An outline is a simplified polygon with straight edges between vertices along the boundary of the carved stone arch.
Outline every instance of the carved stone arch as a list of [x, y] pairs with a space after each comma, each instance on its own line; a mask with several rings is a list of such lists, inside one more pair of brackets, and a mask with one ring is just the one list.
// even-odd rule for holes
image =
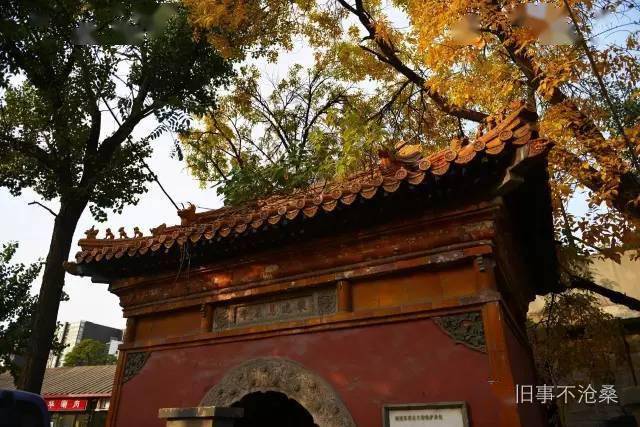
[[280, 392], [297, 401], [309, 412], [319, 427], [355, 427], [356, 425], [346, 407], [333, 389], [324, 379], [295, 362], [287, 359], [279, 358], [260, 358], [247, 361], [233, 368], [222, 378], [220, 382], [209, 390], [200, 402], [200, 406], [230, 406], [250, 393], [271, 391]]

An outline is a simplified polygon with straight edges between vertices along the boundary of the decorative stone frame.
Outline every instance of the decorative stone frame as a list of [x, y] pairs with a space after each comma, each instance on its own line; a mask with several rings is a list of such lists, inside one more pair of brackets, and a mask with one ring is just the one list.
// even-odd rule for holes
[[233, 368], [222, 378], [220, 382], [210, 389], [200, 402], [200, 406], [219, 406], [228, 407], [250, 393], [271, 391], [280, 392], [297, 401], [309, 412], [319, 427], [357, 427], [346, 407], [333, 389], [324, 379], [295, 362], [284, 358], [259, 358], [247, 361]]
[[129, 352], [131, 353], [126, 353], [126, 357], [123, 371], [122, 380], [122, 384], [128, 381], [134, 377], [142, 370], [150, 355], [150, 353], [146, 352]]
[[447, 315], [434, 318], [434, 322], [448, 335], [458, 344], [462, 344], [474, 350], [486, 353], [486, 343], [482, 315], [480, 311], [473, 311], [469, 312]]

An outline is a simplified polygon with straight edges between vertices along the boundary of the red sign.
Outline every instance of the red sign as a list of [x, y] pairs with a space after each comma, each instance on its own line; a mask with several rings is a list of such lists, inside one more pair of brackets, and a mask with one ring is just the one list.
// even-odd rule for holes
[[88, 399], [46, 399], [47, 407], [50, 412], [63, 411], [85, 411], [87, 407], [88, 403]]

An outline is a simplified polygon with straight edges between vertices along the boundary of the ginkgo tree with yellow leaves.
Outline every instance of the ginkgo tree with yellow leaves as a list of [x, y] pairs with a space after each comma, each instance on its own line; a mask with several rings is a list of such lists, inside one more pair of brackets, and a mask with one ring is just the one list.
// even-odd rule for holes
[[[616, 260], [626, 251], [638, 252], [640, 219], [640, 27], [637, 22], [638, 2], [631, 0], [555, 1], [489, 0], [344, 0], [283, 2], [276, 0], [185, 0], [191, 11], [193, 23], [215, 44], [227, 48], [245, 42], [244, 36], [233, 40], [222, 28], [229, 27], [251, 39], [269, 38], [270, 46], [290, 47], [293, 35], [304, 36], [320, 64], [332, 64], [337, 85], [347, 82], [376, 89], [354, 95], [348, 100], [367, 113], [338, 122], [336, 126], [378, 127], [376, 131], [363, 135], [362, 150], [353, 150], [353, 142], [339, 139], [327, 160], [337, 178], [345, 169], [337, 165], [362, 165], [358, 158], [371, 156], [373, 146], [391, 149], [400, 139], [408, 144], [421, 144], [426, 151], [455, 137], [465, 142], [488, 115], [504, 108], [515, 100], [524, 100], [539, 113], [540, 134], [556, 142], [549, 159], [557, 238], [562, 248], [563, 283], [568, 287], [597, 292], [616, 302], [640, 311], [640, 301], [594, 282], [584, 265], [592, 254]], [[576, 199], [585, 202], [587, 211], [578, 213], [567, 206]], [[335, 113], [344, 114], [346, 102]], [[228, 23], [232, 11], [240, 13]]]

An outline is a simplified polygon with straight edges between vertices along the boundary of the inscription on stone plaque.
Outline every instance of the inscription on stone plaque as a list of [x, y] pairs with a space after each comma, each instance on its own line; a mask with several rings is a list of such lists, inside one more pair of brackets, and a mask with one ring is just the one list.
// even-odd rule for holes
[[245, 303], [231, 304], [223, 306], [219, 306], [214, 309], [213, 324], [213, 329], [218, 330], [236, 328], [247, 326], [273, 323], [290, 320], [295, 320], [335, 313], [337, 308], [337, 297], [336, 288], [332, 287], [309, 292], [278, 296], [256, 301]]
[[314, 313], [313, 294], [290, 299], [246, 305], [240, 305], [235, 307], [235, 312], [236, 326], [241, 326], [247, 324], [252, 324], [258, 322], [266, 322], [276, 320], [284, 320], [294, 318], [310, 316]]
[[384, 411], [384, 427], [468, 427], [468, 422], [466, 406], [463, 402], [457, 403], [418, 404], [410, 405], [401, 405], [385, 406]]

